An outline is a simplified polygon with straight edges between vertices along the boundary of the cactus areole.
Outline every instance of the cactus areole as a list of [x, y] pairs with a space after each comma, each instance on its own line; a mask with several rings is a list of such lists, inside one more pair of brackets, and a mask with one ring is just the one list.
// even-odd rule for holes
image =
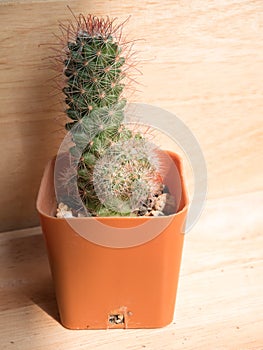
[[[163, 186], [158, 168], [159, 164], [157, 153], [147, 140], [147, 136], [143, 132], [131, 130], [124, 121], [124, 112], [126, 104], [125, 92], [130, 87], [131, 79], [129, 75], [133, 64], [128, 62], [131, 58], [131, 45], [126, 43], [122, 38], [122, 25], [115, 25], [115, 20], [99, 18], [91, 15], [86, 16], [80, 15], [77, 19], [77, 25], [70, 24], [67, 28], [63, 27], [67, 38], [63, 57], [65, 84], [63, 91], [67, 108], [66, 113], [70, 121], [65, 124], [66, 130], [70, 133], [74, 145], [70, 148], [71, 157], [78, 157], [77, 168], [77, 178], [78, 194], [89, 213], [93, 216], [133, 216], [152, 215], [156, 199], [163, 191]], [[75, 207], [72, 198], [67, 198], [64, 203], [78, 212], [79, 208]], [[70, 183], [66, 180], [65, 187], [70, 188]]]

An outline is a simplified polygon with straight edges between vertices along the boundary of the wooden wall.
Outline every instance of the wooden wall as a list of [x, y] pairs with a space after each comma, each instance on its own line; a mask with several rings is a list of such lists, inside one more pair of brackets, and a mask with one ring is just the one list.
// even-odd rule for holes
[[43, 168], [47, 160], [55, 154], [63, 134], [61, 122], [57, 118], [60, 108], [47, 80], [53, 75], [43, 58], [47, 56], [46, 45], [40, 45], [54, 41], [53, 32], [58, 33], [58, 21], [72, 17], [66, 6], [68, 2], [73, 11], [118, 17], [120, 21], [132, 14], [126, 29], [132, 38], [144, 38], [136, 44], [142, 60], [141, 68], [144, 76], [140, 78], [142, 92], [136, 96], [136, 100], [165, 108], [180, 117], [196, 136], [204, 152], [208, 169], [209, 199], [262, 190], [262, 173], [263, 57], [263, 2], [259, 0], [213, 0], [209, 1], [193, 0], [186, 1], [178, 0], [156, 1], [147, 0], [123, 1], [116, 0], [64, 1], [0, 1], [1, 30], [0, 35], [0, 146], [1, 152], [0, 175], [0, 231], [15, 229], [37, 225], [38, 221], [35, 209], [35, 200]]

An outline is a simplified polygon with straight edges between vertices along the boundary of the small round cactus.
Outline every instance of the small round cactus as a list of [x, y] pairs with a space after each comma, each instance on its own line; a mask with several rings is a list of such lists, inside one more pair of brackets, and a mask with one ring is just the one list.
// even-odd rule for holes
[[[94, 168], [93, 177], [93, 184], [97, 195], [100, 201], [109, 212], [127, 214], [142, 213], [144, 209], [149, 207], [150, 203], [149, 201], [152, 196], [162, 192], [162, 187], [158, 173], [156, 171], [158, 167], [153, 156], [154, 148], [145, 140], [136, 134], [127, 141], [120, 141], [115, 145], [109, 148], [105, 154], [97, 162]], [[105, 209], [102, 211], [105, 213]]]
[[73, 158], [76, 154], [78, 158], [77, 171], [77, 180], [78, 191], [83, 203], [91, 215], [98, 216], [127, 215], [143, 215], [143, 208], [151, 207], [152, 197], [161, 192], [162, 184], [159, 173], [157, 157], [142, 132], [130, 130], [124, 122], [124, 113], [126, 102], [124, 95], [128, 82], [128, 59], [129, 51], [126, 44], [122, 40], [122, 25], [114, 25], [114, 20], [100, 18], [90, 15], [86, 17], [80, 15], [75, 26], [69, 25], [67, 30], [68, 36], [63, 60], [66, 83], [63, 90], [67, 107], [66, 113], [71, 122], [66, 123], [66, 128], [71, 134], [74, 145], [70, 150]]

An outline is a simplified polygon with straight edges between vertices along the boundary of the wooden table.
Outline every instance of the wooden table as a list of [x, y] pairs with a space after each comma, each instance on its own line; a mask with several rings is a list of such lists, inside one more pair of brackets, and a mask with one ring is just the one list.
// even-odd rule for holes
[[59, 323], [56, 303], [43, 239], [40, 227], [0, 234], [0, 349], [33, 350], [116, 349], [133, 350], [137, 349], [164, 350], [190, 349], [211, 350], [263, 350], [263, 243], [261, 214], [259, 209], [262, 204], [262, 191], [232, 198], [210, 201], [196, 227], [186, 236], [175, 318], [172, 324], [162, 329], [141, 330], [128, 330], [72, 331], [64, 329]]

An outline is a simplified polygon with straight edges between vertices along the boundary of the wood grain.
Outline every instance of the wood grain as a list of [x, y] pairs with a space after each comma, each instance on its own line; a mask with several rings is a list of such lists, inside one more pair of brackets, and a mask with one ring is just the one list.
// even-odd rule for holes
[[[209, 198], [223, 197], [262, 189], [262, 160], [263, 68], [263, 4], [261, 0], [215, 0], [204, 2], [200, 0], [182, 1], [169, 0], [164, 2], [147, 0], [128, 2], [94, 0], [90, 1], [71, 1], [70, 5], [73, 11], [118, 17], [120, 22], [131, 15], [126, 31], [131, 39], [140, 38], [135, 47], [139, 54], [143, 76], [139, 78], [141, 92], [134, 96], [133, 100], [149, 103], [169, 110], [181, 118], [196, 136], [204, 153], [208, 168]], [[0, 192], [0, 231], [36, 225], [38, 221], [35, 209], [35, 199], [44, 165], [49, 158], [55, 154], [63, 136], [61, 121], [56, 120], [60, 113], [61, 106], [57, 105], [57, 97], [52, 95], [52, 90], [48, 81], [53, 75], [43, 58], [47, 56], [47, 47], [39, 44], [54, 42], [53, 32], [58, 33], [58, 21], [71, 17], [66, 1], [0, 1], [1, 26], [0, 45], [0, 141], [1, 153]]]
[[191, 234], [186, 235], [174, 323], [162, 329], [91, 331], [70, 331], [62, 327], [58, 321], [57, 308], [43, 240], [39, 228], [3, 233], [0, 238], [0, 348], [4, 350], [18, 349], [23, 350], [60, 350], [89, 349], [112, 350], [116, 349], [135, 350], [145, 349], [154, 350], [173, 350], [177, 349], [192, 350], [263, 350], [263, 299], [263, 270], [262, 247], [263, 243], [262, 228], [262, 216], [254, 209], [262, 204], [262, 192], [223, 199], [210, 200], [200, 221]]

